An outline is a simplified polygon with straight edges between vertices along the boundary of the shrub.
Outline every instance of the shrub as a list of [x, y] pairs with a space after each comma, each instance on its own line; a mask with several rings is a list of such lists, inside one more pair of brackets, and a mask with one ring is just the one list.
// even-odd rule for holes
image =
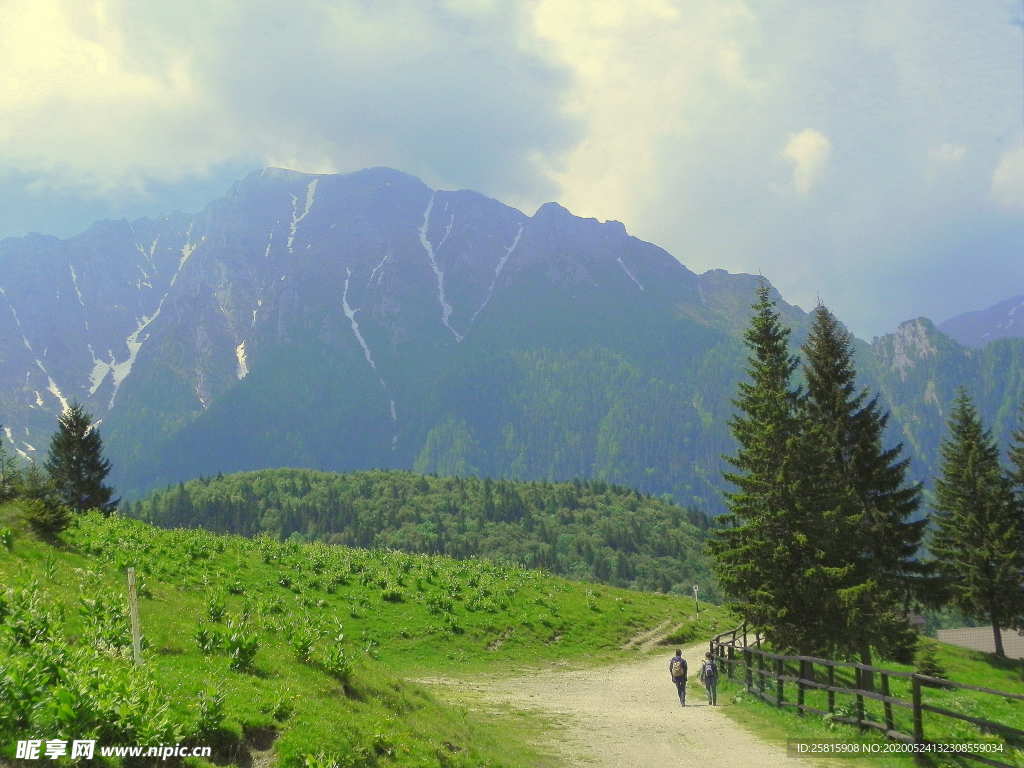
[[54, 616], [44, 608], [44, 602], [35, 584], [12, 594], [9, 604], [9, 614], [5, 623], [11, 635], [12, 645], [24, 648], [49, 642], [56, 639], [56, 621]]
[[229, 624], [229, 635], [226, 642], [226, 650], [230, 658], [230, 668], [237, 671], [248, 671], [252, 669], [255, 656], [259, 646], [258, 640], [245, 624], [235, 622]]
[[288, 642], [297, 660], [303, 663], [309, 663], [312, 657], [312, 649], [314, 645], [319, 638], [319, 633], [308, 625], [308, 622], [303, 621], [290, 632], [288, 638]]
[[333, 677], [346, 686], [351, 679], [352, 671], [352, 663], [350, 658], [339, 644], [334, 644], [327, 652], [324, 663], [324, 669]]
[[28, 498], [21, 501], [20, 506], [27, 522], [38, 535], [48, 538], [55, 536], [67, 528], [71, 519], [71, 511], [62, 504], [38, 498]]
[[0, 530], [0, 547], [10, 551], [13, 544], [13, 531], [8, 527], [2, 527]]
[[221, 728], [224, 718], [224, 695], [220, 692], [212, 694], [204, 693], [200, 694], [197, 706], [197, 718], [193, 733], [196, 741], [200, 743], [213, 741], [214, 737]]
[[222, 620], [226, 612], [226, 605], [223, 596], [217, 594], [213, 594], [209, 596], [207, 603], [207, 616], [213, 621], [218, 622]]
[[222, 648], [224, 640], [222, 633], [216, 627], [208, 627], [200, 624], [193, 636], [200, 651], [205, 654], [209, 655], [218, 651]]
[[946, 674], [945, 670], [938, 661], [936, 654], [938, 647], [936, 643], [925, 638], [921, 637], [918, 641], [917, 647], [914, 659], [914, 665], [918, 673], [932, 677], [943, 678]]

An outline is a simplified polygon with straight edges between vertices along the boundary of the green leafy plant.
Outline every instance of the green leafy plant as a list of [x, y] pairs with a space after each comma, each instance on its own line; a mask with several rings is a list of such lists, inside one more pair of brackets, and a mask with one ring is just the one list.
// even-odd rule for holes
[[353, 671], [353, 667], [351, 659], [340, 644], [333, 644], [328, 650], [324, 660], [324, 668], [331, 676], [335, 678], [345, 686], [349, 684]]
[[258, 639], [247, 626], [239, 622], [228, 622], [228, 634], [225, 645], [225, 649], [230, 659], [230, 665], [231, 669], [244, 672], [251, 671], [259, 645]]
[[224, 639], [222, 632], [218, 628], [201, 625], [196, 629], [193, 637], [200, 651], [204, 654], [209, 655], [217, 652], [223, 647]]
[[207, 615], [213, 621], [218, 622], [222, 620], [226, 612], [226, 603], [222, 595], [218, 594], [211, 594], [207, 601]]

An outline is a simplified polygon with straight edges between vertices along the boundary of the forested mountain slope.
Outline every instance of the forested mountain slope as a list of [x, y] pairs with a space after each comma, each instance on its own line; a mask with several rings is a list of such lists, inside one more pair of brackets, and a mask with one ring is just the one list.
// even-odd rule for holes
[[717, 595], [703, 549], [708, 520], [699, 512], [601, 482], [551, 483], [480, 480], [472, 477], [431, 477], [400, 471], [370, 471], [342, 475], [305, 470], [278, 469], [193, 480], [155, 493], [124, 508], [128, 514], [165, 526], [197, 526], [252, 536], [263, 532], [278, 537], [298, 536], [348, 546], [396, 549], [466, 558], [479, 557], [546, 569], [561, 575], [640, 589], [689, 593], [694, 583], [711, 599]]

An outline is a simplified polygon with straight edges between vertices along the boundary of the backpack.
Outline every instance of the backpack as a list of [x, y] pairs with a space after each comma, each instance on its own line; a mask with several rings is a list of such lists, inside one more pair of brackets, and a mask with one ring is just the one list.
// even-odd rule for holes
[[717, 678], [717, 668], [714, 661], [705, 661], [702, 667], [701, 674], [701, 680], [705, 683], [714, 682]]
[[670, 671], [673, 679], [683, 679], [686, 675], [686, 665], [684, 660], [680, 657], [674, 657], [670, 665]]

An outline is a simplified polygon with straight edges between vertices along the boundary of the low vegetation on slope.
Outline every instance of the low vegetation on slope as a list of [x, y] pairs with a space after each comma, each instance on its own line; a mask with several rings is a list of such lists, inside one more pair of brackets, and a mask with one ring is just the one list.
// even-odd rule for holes
[[710, 523], [701, 513], [624, 488], [595, 481], [568, 483], [520, 482], [462, 477], [434, 477], [402, 471], [374, 471], [340, 474], [294, 469], [275, 469], [193, 480], [155, 493], [145, 499], [125, 506], [126, 514], [166, 527], [193, 526], [250, 536], [262, 533], [284, 539], [294, 535], [349, 546], [391, 548], [409, 552], [443, 554], [458, 558], [477, 557], [546, 569], [559, 575], [638, 589], [689, 594], [695, 583], [710, 600], [717, 595], [703, 551], [704, 535]]
[[[101, 745], [212, 745], [221, 764], [246, 764], [271, 742], [280, 767], [375, 766], [535, 766], [536, 755], [493, 725], [434, 699], [410, 678], [479, 669], [508, 669], [555, 659], [597, 661], [618, 654], [623, 643], [642, 628], [689, 619], [691, 603], [680, 598], [571, 582], [536, 572], [479, 560], [457, 561], [445, 557], [221, 535], [199, 530], [164, 530], [119, 516], [79, 515], [56, 543], [39, 540], [19, 522], [23, 512], [14, 502], [0, 507], [0, 758], [13, 756], [17, 739], [98, 739]], [[133, 668], [124, 574], [129, 566], [139, 572], [144, 667]]]

